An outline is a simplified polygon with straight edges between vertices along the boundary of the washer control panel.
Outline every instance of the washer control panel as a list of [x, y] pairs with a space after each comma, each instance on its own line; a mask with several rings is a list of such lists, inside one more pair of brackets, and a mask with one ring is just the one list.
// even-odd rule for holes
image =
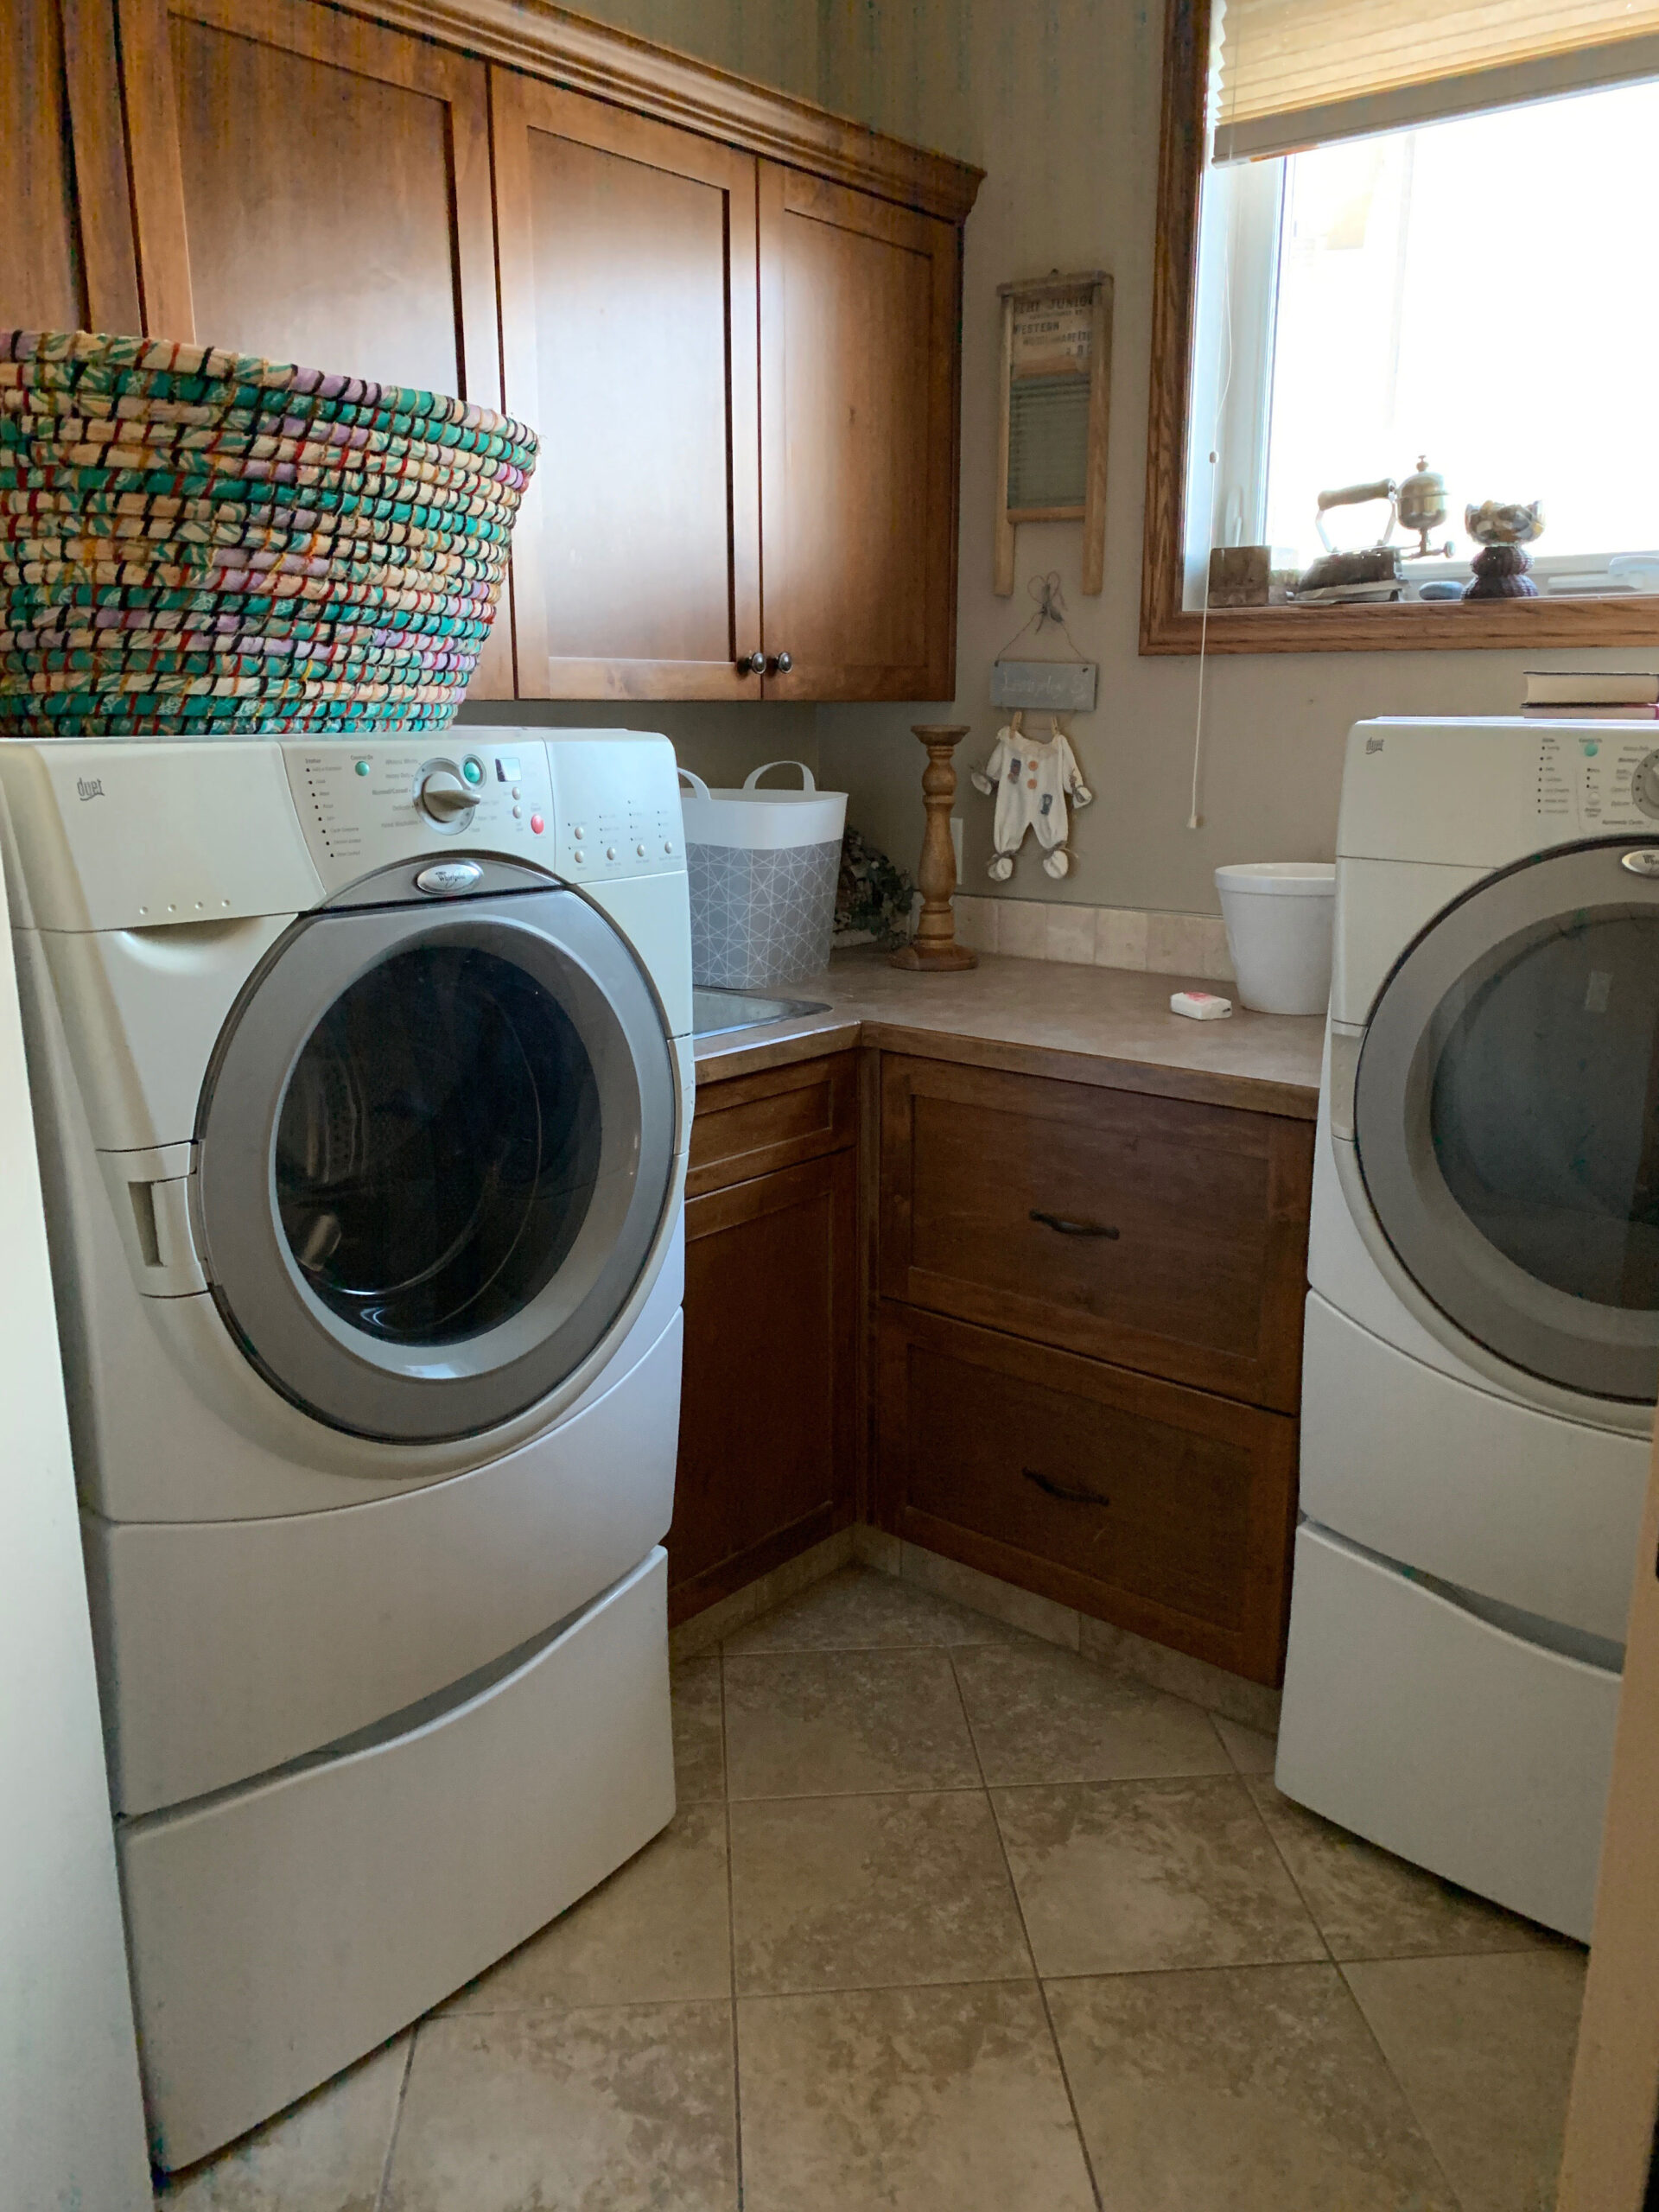
[[281, 747], [288, 782], [308, 850], [329, 893], [381, 868], [426, 855], [441, 861], [448, 851], [483, 853], [525, 861], [573, 885], [683, 869], [681, 817], [672, 753], [665, 740], [623, 733], [582, 733], [548, 739], [539, 732], [474, 726], [375, 743], [283, 741]]
[[552, 791], [545, 747], [512, 732], [512, 744], [469, 741], [489, 733], [450, 729], [375, 745], [283, 743], [283, 751], [289, 785], [314, 861], [330, 892], [382, 867], [461, 842], [556, 868], [551, 852]]

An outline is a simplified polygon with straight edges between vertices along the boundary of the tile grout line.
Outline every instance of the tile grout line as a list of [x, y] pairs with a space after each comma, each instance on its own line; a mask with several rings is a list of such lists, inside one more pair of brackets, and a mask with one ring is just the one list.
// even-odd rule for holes
[[1036, 1960], [1034, 1948], [989, 1786], [986, 1782], [977, 1740], [957, 1668], [954, 1650], [947, 1650], [947, 1656], [992, 1826], [1032, 1969], [1032, 1973], [1064, 2090], [1085, 2175], [1098, 2212], [1104, 2212], [1104, 2202], [1050, 2007], [1047, 1992]]
[[728, 1910], [728, 1977], [732, 2071], [734, 2098], [734, 2141], [737, 2212], [743, 2212], [745, 2193], [736, 1969], [736, 1935], [734, 1894], [734, 1859], [731, 1812], [730, 1767], [727, 1715], [724, 1641], [717, 1646], [715, 1655], [719, 1673], [721, 1715], [722, 1809], [726, 1849], [726, 1881]]
[[393, 2157], [405, 2103], [416, 2044], [423, 2022], [416, 2022], [410, 2032], [409, 2043], [402, 2071], [379, 2182], [374, 2200], [373, 2212], [385, 2212]]
[[1234, 1777], [1285, 1873], [1324, 1951], [1325, 1961], [1340, 1969], [1321, 1922], [1263, 1812], [1244, 1774], [1235, 1766]]
[[1389, 2078], [1393, 2081], [1406, 2110], [1416, 2126], [1435, 2170], [1440, 2174], [1451, 2206], [1461, 2209], [1464, 2200], [1452, 2184], [1438, 2147], [1404, 2083], [1394, 2067], [1369, 2016], [1343, 1969], [1343, 1963], [1332, 1958], [1332, 1963], [1349, 2004], [1352, 2006]]
[[1245, 1796], [1299, 1898], [1351, 2005], [1363, 2024], [1367, 2037], [1414, 2122], [1436, 2171], [1440, 2173], [1452, 2206], [1461, 2206], [1461, 2200], [1450, 2180], [1438, 2151], [1402, 2081], [1392, 2065], [1370, 2021], [1335, 1955], [1325, 1930], [1245, 1777], [1240, 1772], [1237, 1777]]

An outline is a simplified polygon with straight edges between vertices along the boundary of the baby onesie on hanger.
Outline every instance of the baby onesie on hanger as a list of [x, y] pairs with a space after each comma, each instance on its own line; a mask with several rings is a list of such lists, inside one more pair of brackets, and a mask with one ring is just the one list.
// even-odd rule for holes
[[997, 743], [982, 773], [988, 784], [995, 783], [997, 794], [994, 820], [994, 846], [997, 855], [1011, 856], [1018, 850], [1027, 828], [1033, 830], [1039, 845], [1048, 851], [1064, 843], [1069, 832], [1065, 797], [1071, 796], [1078, 805], [1088, 805], [1093, 796], [1084, 785], [1077, 764], [1065, 735], [1057, 731], [1048, 741], [1039, 742], [1008, 729], [999, 734]]

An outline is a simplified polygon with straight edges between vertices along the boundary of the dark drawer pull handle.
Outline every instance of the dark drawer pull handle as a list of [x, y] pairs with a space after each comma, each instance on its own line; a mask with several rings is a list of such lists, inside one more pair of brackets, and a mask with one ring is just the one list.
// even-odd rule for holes
[[1118, 1228], [1066, 1217], [1052, 1212], [1033, 1209], [1028, 1216], [1030, 1219], [1066, 1236], [1119, 1239], [1120, 1234]]
[[1062, 1502], [1106, 1507], [1109, 1505], [1109, 1498], [1094, 1491], [1070, 1487], [1058, 1483], [1033, 1468], [1024, 1467], [1021, 1471], [1023, 1478], [1031, 1482], [1046, 1494]]

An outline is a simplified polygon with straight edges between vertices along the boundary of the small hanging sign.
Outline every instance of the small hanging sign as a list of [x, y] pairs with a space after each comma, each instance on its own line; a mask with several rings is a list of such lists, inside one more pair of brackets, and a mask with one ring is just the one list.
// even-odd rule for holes
[[993, 706], [1031, 710], [1065, 713], [1092, 713], [1096, 704], [1097, 664], [1092, 662], [1049, 660], [1028, 661], [999, 659], [993, 664], [991, 689]]
[[1103, 588], [1112, 279], [1097, 270], [1003, 284], [1000, 435], [995, 589], [1006, 597], [1014, 590], [1015, 528], [1022, 521], [1081, 520], [1085, 524], [1081, 588], [1092, 594]]
[[[998, 707], [1065, 714], [1092, 712], [1097, 701], [1097, 664], [1083, 658], [1065, 621], [1065, 606], [1059, 572], [1029, 578], [1027, 590], [1035, 609], [994, 660], [991, 676], [992, 703]], [[1008, 658], [1009, 649], [1030, 635], [1040, 640], [1050, 627], [1056, 629], [1070, 651], [1070, 658], [1015, 659]]]

